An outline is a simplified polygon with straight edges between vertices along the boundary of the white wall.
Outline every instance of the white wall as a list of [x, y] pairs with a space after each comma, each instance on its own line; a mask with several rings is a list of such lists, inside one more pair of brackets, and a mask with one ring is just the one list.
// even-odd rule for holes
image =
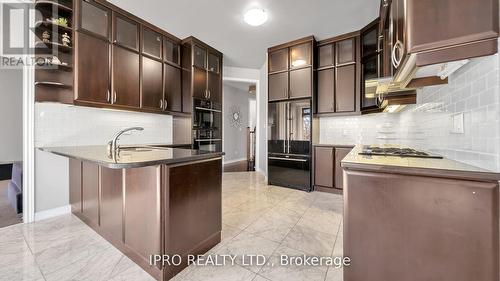
[[[249, 100], [253, 98], [248, 92], [231, 86], [225, 83], [223, 87], [224, 95], [223, 109], [224, 115], [224, 124], [223, 137], [224, 141], [223, 146], [223, 151], [225, 152], [224, 163], [228, 163], [245, 160], [247, 159], [247, 127], [250, 126], [249, 113]], [[239, 128], [231, 123], [232, 115], [232, 111], [238, 108], [240, 112], [241, 124]]]
[[13, 162], [22, 161], [23, 157], [22, 147], [23, 143], [22, 138], [23, 140], [23, 102], [23, 74], [22, 69], [0, 69], [0, 86], [1, 84], [0, 96], [0, 162]]
[[[373, 144], [401, 144], [433, 151], [453, 159], [494, 171], [500, 171], [500, 108], [499, 97], [500, 63], [499, 54], [492, 56], [474, 59], [451, 76], [447, 85], [428, 87], [417, 91], [417, 104], [408, 107], [400, 113], [394, 114], [376, 114], [354, 117], [342, 117], [320, 118], [320, 143]], [[452, 133], [452, 116], [463, 113], [465, 129], [463, 134]]]
[[223, 74], [224, 78], [233, 78], [248, 79], [259, 80], [260, 75], [260, 71], [257, 69], [235, 67], [234, 67], [223, 66]]
[[[167, 115], [152, 114], [111, 110], [72, 106], [53, 103], [35, 103], [35, 147], [97, 145], [105, 145], [118, 130], [126, 127], [139, 126], [143, 127], [145, 131], [137, 132], [122, 137], [120, 142], [126, 144], [165, 143], [172, 143], [172, 117]], [[68, 205], [68, 159], [37, 150], [35, 154], [35, 211], [38, 212]]]

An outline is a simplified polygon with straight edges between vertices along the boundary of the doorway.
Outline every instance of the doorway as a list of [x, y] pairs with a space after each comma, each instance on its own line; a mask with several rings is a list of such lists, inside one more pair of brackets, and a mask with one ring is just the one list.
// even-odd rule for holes
[[256, 157], [256, 137], [257, 115], [257, 83], [248, 81], [223, 80], [223, 111], [225, 116], [223, 116], [223, 151], [225, 152], [224, 161], [224, 172], [240, 172], [255, 171]]
[[2, 85], [2, 91], [0, 95], [0, 136], [2, 145], [0, 147], [0, 228], [24, 222], [23, 221], [23, 138], [23, 69], [0, 69], [0, 85]]

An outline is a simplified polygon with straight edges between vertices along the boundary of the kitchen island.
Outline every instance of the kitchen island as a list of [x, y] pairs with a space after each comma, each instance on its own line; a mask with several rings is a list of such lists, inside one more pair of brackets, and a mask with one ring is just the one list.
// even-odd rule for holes
[[[70, 202], [73, 213], [132, 260], [158, 280], [168, 280], [187, 266], [187, 255], [203, 254], [221, 241], [221, 208], [222, 152], [207, 152], [163, 146], [124, 146], [110, 154], [106, 146], [79, 146], [77, 147], [60, 147], [42, 148], [42, 150], [69, 158], [69, 174]], [[152, 255], [170, 256], [170, 264], [152, 263]], [[176, 254], [176, 266], [171, 262]]]
[[493, 281], [499, 279], [499, 186], [500, 174], [448, 159], [438, 159], [360, 155], [363, 146], [358, 145], [341, 161], [344, 172], [344, 255], [350, 257], [352, 262], [350, 266], [344, 268], [344, 281], [367, 280], [376, 281], [397, 280], [402, 281], [416, 280]]

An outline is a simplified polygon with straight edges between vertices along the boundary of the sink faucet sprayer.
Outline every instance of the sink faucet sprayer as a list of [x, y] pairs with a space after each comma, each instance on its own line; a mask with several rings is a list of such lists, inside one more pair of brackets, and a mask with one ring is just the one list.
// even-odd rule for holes
[[108, 142], [108, 154], [110, 155], [118, 149], [117, 141], [118, 141], [121, 135], [127, 132], [132, 131], [142, 131], [145, 129], [141, 127], [129, 127], [131, 128], [126, 128], [122, 130], [121, 130], [115, 134], [112, 140]]

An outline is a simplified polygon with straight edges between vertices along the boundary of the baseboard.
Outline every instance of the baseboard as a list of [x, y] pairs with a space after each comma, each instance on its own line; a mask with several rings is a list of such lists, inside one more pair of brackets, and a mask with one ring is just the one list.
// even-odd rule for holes
[[247, 158], [239, 158], [241, 159], [236, 159], [225, 161], [223, 163], [224, 165], [234, 163], [243, 161], [247, 161]]
[[71, 205], [68, 205], [60, 207], [51, 209], [38, 212], [35, 213], [35, 221], [38, 221], [43, 220], [62, 215], [71, 213]]

